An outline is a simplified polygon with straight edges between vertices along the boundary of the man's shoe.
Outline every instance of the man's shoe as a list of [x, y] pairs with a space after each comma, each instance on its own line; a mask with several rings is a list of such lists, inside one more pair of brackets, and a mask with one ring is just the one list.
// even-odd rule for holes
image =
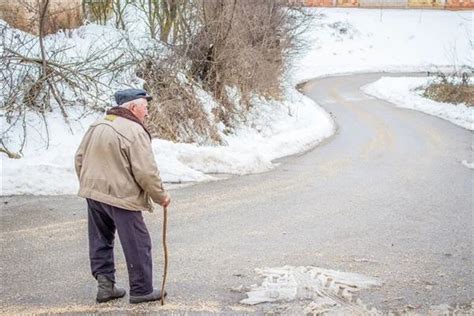
[[126, 293], [125, 289], [121, 288], [117, 288], [112, 280], [108, 279], [106, 276], [102, 275], [97, 275], [98, 286], [98, 290], [96, 300], [98, 303], [102, 303], [107, 302], [111, 300], [123, 297]]
[[[161, 300], [161, 291], [157, 289], [154, 289], [150, 294], [138, 296], [134, 296], [130, 295], [130, 303], [132, 304], [136, 304], [146, 302]], [[165, 298], [167, 295], [166, 291], [164, 294]]]

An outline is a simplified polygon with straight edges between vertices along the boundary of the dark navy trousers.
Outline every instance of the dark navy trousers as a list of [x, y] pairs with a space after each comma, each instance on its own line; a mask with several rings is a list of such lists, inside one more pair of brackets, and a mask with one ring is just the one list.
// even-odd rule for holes
[[132, 211], [120, 208], [87, 198], [88, 210], [89, 256], [92, 273], [95, 278], [100, 274], [104, 275], [115, 282], [114, 247], [115, 231], [117, 230], [125, 257], [128, 271], [130, 288], [130, 295], [136, 296], [149, 294], [153, 291], [152, 278], [152, 268], [151, 239], [143, 218], [141, 211]]

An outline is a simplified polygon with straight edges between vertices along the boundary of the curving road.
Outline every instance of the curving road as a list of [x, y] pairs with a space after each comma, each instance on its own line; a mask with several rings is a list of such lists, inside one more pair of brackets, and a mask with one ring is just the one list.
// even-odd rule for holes
[[[361, 74], [320, 79], [309, 82], [304, 88], [305, 93], [331, 112], [338, 125], [338, 132], [330, 139], [304, 155], [286, 158], [274, 171], [176, 189], [172, 192], [174, 201], [170, 210], [169, 235], [170, 263], [168, 281], [169, 298], [165, 307], [153, 304], [132, 307], [124, 300], [102, 305], [94, 304], [95, 283], [88, 273], [85, 203], [75, 196], [43, 197], [18, 196], [2, 197], [1, 228], [2, 252], [0, 306], [3, 314], [23, 312], [84, 312], [189, 311], [242, 313], [249, 312], [301, 312], [299, 303], [266, 304], [249, 307], [238, 304], [245, 294], [229, 290], [238, 286], [256, 283], [255, 268], [289, 265], [318, 267], [358, 273], [378, 278], [384, 283], [379, 288], [363, 291], [360, 296], [364, 303], [383, 311], [411, 309], [423, 313], [434, 304], [469, 304], [473, 299], [473, 172], [461, 164], [462, 159], [472, 161], [472, 133], [441, 119], [418, 112], [397, 108], [387, 102], [366, 96], [359, 88], [379, 78], [381, 74]], [[161, 213], [145, 215], [154, 244], [156, 286], [160, 285], [162, 264], [161, 243]], [[120, 251], [116, 256], [118, 282], [127, 285], [124, 259]]]

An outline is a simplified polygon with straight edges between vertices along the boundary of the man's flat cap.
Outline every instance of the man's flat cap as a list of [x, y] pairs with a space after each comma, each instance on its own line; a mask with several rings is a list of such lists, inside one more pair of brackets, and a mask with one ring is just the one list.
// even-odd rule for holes
[[147, 101], [148, 101], [152, 100], [152, 96], [149, 95], [145, 90], [141, 89], [127, 89], [123, 90], [120, 90], [116, 92], [114, 96], [116, 101], [117, 105], [121, 105], [125, 103], [136, 99], [143, 98], [147, 99]]

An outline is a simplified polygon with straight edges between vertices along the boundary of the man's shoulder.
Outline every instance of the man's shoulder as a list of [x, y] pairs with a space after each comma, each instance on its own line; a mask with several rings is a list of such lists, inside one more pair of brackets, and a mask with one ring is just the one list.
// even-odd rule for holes
[[112, 128], [117, 134], [130, 140], [132, 140], [138, 136], [146, 132], [141, 125], [137, 123], [122, 117], [115, 115], [109, 114], [104, 117], [98, 120], [91, 125], [93, 126], [106, 125]]

